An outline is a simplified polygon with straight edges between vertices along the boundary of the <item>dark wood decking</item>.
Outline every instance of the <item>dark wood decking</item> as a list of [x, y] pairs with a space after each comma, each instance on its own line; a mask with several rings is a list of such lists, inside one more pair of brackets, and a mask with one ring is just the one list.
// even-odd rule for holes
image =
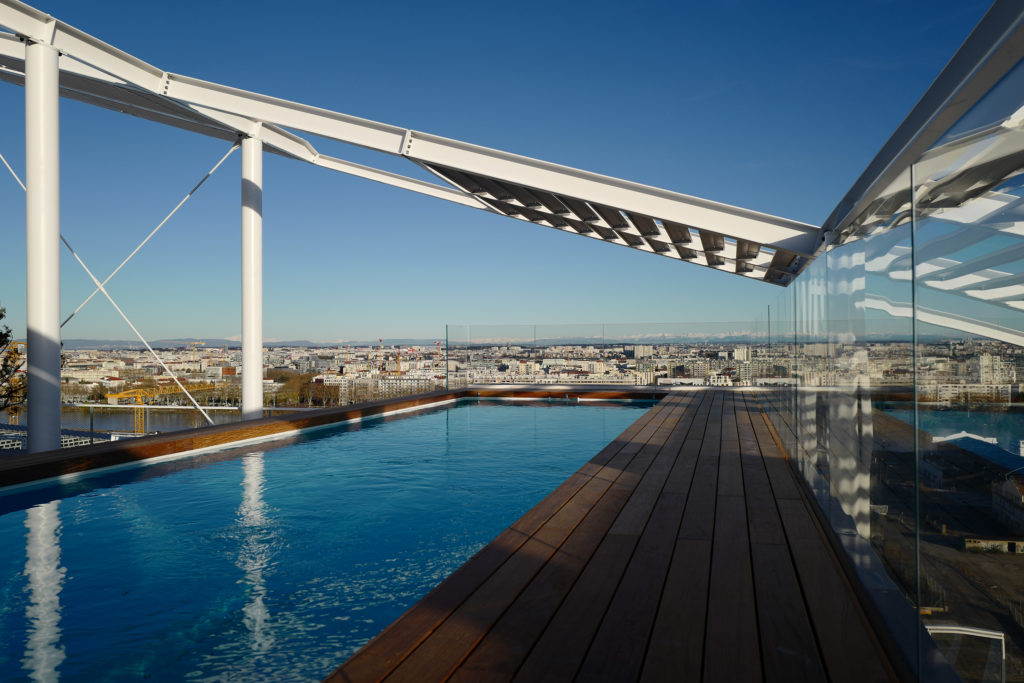
[[330, 681], [548, 680], [663, 681], [824, 681], [861, 683], [897, 679], [805, 497], [752, 395], [723, 389], [666, 397], [569, 479], [332, 674]]

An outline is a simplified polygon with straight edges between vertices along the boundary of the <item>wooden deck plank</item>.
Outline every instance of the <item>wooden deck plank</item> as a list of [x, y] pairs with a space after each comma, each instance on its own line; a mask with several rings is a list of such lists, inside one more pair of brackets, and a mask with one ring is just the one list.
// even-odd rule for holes
[[896, 681], [895, 673], [888, 666], [881, 648], [870, 631], [853, 594], [813, 518], [813, 514], [802, 500], [779, 500], [779, 508], [799, 580], [830, 680], [836, 683], [864, 683], [868, 681]]
[[723, 440], [721, 444], [718, 483], [718, 496], [744, 496], [744, 487], [739, 448], [739, 442], [735, 440]]
[[670, 470], [665, 470], [664, 463], [674, 463], [676, 454], [673, 448], [666, 448], [637, 487], [575, 584], [546, 627], [516, 676], [516, 680], [530, 681], [539, 679], [562, 680], [573, 677], [582, 663], [603, 616], [613, 597], [655, 504], [661, 485]]
[[615, 484], [528, 586], [456, 671], [451, 680], [471, 683], [506, 680], [519, 666], [592, 555], [631, 493], [631, 487]]
[[701, 679], [704, 649], [704, 628], [707, 612], [707, 597], [710, 575], [712, 543], [710, 539], [679, 538], [676, 543], [641, 675], [641, 681], [697, 681]]
[[792, 469], [777, 445], [767, 422], [767, 416], [762, 413], [760, 419], [752, 420], [754, 429], [767, 473], [771, 482], [774, 496], [778, 499], [786, 499], [799, 500], [803, 499], [803, 493]]
[[702, 679], [706, 681], [761, 681], [761, 667], [745, 499], [737, 430], [735, 394], [723, 395], [723, 413], [719, 459], [718, 492], [715, 509], [715, 520], [711, 563]]
[[759, 459], [743, 460], [743, 478], [746, 503], [746, 512], [751, 535], [751, 543], [785, 545], [785, 534], [782, 530], [782, 521], [779, 517], [772, 490], [763, 461]]
[[827, 679], [788, 549], [785, 545], [752, 543], [751, 550], [758, 614], [758, 625], [764, 669], [764, 680], [769, 683], [789, 683], [793, 681], [823, 681]]
[[711, 540], [713, 536], [715, 517], [715, 506], [717, 498], [718, 457], [706, 455], [702, 447], [695, 468], [691, 490], [679, 532], [679, 538]]
[[[656, 616], [697, 459], [697, 450], [684, 448], [688, 440], [667, 455], [672, 459], [671, 471], [663, 481], [662, 490], [628, 567], [597, 632], [579, 673], [580, 679], [612, 681], [636, 680], [643, 666], [650, 632]], [[681, 424], [677, 432], [681, 439], [693, 431], [703, 432], [703, 424], [693, 428], [691, 416], [691, 426], [685, 432]]]
[[703, 680], [711, 682], [724, 681], [737, 682], [762, 680], [759, 639], [755, 607], [755, 599], [747, 529], [745, 503], [742, 496], [719, 496], [716, 507], [716, 516], [709, 589], [704, 657]]
[[711, 540], [713, 536], [719, 467], [720, 430], [712, 434], [711, 410], [715, 407], [713, 402], [703, 415], [705, 421], [705, 430], [698, 445], [698, 457], [690, 493], [679, 532], [679, 538]]
[[745, 438], [741, 441], [741, 461], [751, 543], [784, 545], [786, 540], [769, 477], [748, 416], [745, 403], [738, 403], [739, 423], [741, 431], [749, 430], [749, 435], [753, 440]]
[[758, 462], [746, 463], [743, 468], [745, 484], [745, 496], [747, 508], [750, 537], [752, 543], [783, 545], [787, 542], [766, 471]]
[[735, 392], [728, 392], [723, 398], [723, 413], [720, 454], [718, 488], [718, 496], [743, 496], [743, 480], [740, 462], [739, 444], [737, 428]]
[[752, 419], [772, 487], [790, 554], [807, 610], [808, 617], [816, 635], [822, 661], [830, 680], [835, 683], [896, 680], [896, 676], [862, 611], [837, 559], [807, 505], [811, 504], [802, 493], [792, 471], [787, 465], [769, 426], [766, 414], [760, 412], [761, 420]]
[[429, 641], [418, 648], [389, 676], [389, 680], [408, 681], [442, 680], [453, 671], [497, 619], [543, 566], [580, 519], [605, 492], [606, 487], [594, 487], [585, 490], [566, 506], [535, 535], [529, 539], [442, 624], [432, 633]]
[[674, 548], [685, 495], [678, 493], [664, 493], [659, 499], [657, 505], [616, 590], [581, 667], [579, 675], [582, 680], [616, 682], [636, 679], [642, 669], [651, 629], [654, 622]]
[[778, 510], [748, 411], [753, 405], [744, 398], [737, 401], [737, 416], [740, 433], [752, 563], [765, 682], [814, 681], [827, 679], [796, 574], [790, 555]]
[[628, 536], [606, 535], [581, 575], [514, 677], [514, 681], [563, 681], [573, 679], [610, 600], [609, 588], [617, 585], [636, 544], [636, 539]]

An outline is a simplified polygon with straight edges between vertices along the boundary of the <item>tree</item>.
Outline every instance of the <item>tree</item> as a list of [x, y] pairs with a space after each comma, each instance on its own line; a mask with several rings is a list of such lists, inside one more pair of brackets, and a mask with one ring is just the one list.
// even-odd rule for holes
[[18, 350], [14, 343], [10, 329], [1, 323], [6, 313], [5, 309], [0, 305], [0, 410], [22, 402], [24, 390], [24, 381], [22, 376], [18, 374], [23, 362], [22, 354]]

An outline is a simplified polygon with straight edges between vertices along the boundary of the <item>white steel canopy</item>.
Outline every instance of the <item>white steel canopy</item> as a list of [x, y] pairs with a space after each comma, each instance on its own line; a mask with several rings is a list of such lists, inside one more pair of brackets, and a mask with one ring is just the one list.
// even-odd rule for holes
[[[0, 25], [10, 33], [0, 32], [0, 80], [24, 84], [25, 42], [46, 44], [59, 51], [60, 95], [217, 138], [233, 140], [240, 136], [260, 139], [268, 151], [327, 168], [537, 224], [777, 284], [786, 286], [814, 255], [822, 241], [821, 230], [815, 226], [597, 174], [166, 72], [142, 61], [17, 0], [0, 0]], [[307, 140], [292, 131], [310, 134], [409, 159], [448, 183], [440, 185], [320, 154]]]

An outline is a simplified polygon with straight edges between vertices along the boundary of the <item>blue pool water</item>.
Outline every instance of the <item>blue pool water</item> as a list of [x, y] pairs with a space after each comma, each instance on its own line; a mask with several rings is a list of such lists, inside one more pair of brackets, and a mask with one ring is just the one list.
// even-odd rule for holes
[[469, 402], [450, 408], [366, 422], [311, 434], [283, 447], [232, 450], [87, 477], [72, 483], [0, 494], [0, 680], [108, 680], [320, 680], [630, 425], [650, 404], [589, 405]]

